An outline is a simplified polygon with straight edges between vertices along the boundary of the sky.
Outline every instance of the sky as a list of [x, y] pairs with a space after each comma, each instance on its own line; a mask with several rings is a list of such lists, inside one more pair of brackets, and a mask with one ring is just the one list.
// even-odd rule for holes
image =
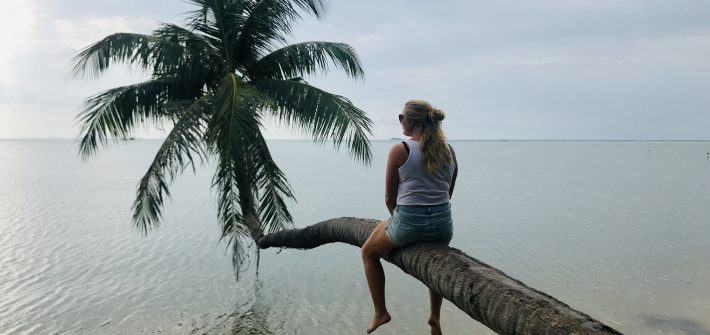
[[[407, 99], [423, 98], [445, 111], [444, 129], [449, 139], [690, 140], [710, 140], [710, 0], [443, 0], [331, 1], [327, 17], [320, 21], [308, 16], [297, 26], [290, 41], [324, 40], [349, 43], [357, 50], [365, 70], [365, 79], [354, 81], [337, 72], [308, 79], [309, 83], [349, 98], [374, 120], [373, 139], [402, 137], [397, 117]], [[98, 80], [75, 79], [71, 73], [71, 58], [78, 50], [114, 32], [150, 33], [161, 22], [179, 23], [192, 6], [178, 0], [2, 0], [0, 10], [0, 138], [77, 138], [80, 134], [75, 119], [87, 97], [106, 89], [142, 80], [150, 75], [119, 66]], [[302, 136], [276, 124], [267, 124], [266, 134], [271, 139], [293, 139]], [[161, 137], [162, 130], [142, 129], [138, 137]]]

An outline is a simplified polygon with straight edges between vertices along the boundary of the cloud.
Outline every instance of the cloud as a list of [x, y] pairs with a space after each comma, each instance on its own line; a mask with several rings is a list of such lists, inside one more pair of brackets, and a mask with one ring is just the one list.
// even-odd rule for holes
[[[358, 2], [332, 2], [330, 15], [322, 22], [308, 17], [296, 28], [292, 41], [313, 40], [343, 41], [352, 44], [361, 56], [366, 72], [366, 83], [352, 81], [336, 73], [308, 80], [322, 88], [347, 96], [368, 112], [375, 122], [375, 138], [399, 136], [399, 125], [393, 121], [405, 101], [414, 97], [428, 99], [447, 111], [447, 134], [452, 138], [484, 137], [489, 138], [708, 138], [707, 132], [700, 125], [710, 123], [710, 117], [704, 112], [710, 101], [710, 35], [710, 3], [698, 0], [686, 0], [672, 3], [661, 0], [553, 0], [531, 1], [448, 0], [437, 2], [419, 0], [382, 2], [365, 0]], [[55, 132], [74, 135], [73, 120], [84, 98], [105, 88], [138, 81], [145, 75], [118, 68], [96, 83], [71, 79], [70, 59], [78, 49], [116, 31], [150, 32], [161, 21], [178, 23], [191, 6], [179, 1], [123, 1], [9, 0], [0, 15], [9, 28], [0, 33], [0, 42], [13, 48], [0, 51], [0, 70], [10, 74], [0, 80], [0, 103], [30, 115], [49, 113], [68, 122]], [[283, 138], [281, 131], [270, 132]]]
[[78, 50], [114, 32], [149, 31], [151, 23], [143, 19], [131, 20], [125, 18], [112, 16], [77, 19], [58, 18], [45, 11], [34, 1], [21, 1], [11, 0], [9, 11], [2, 11], [2, 19], [9, 25], [0, 36], [0, 44], [5, 45], [12, 45], [0, 54], [0, 68], [3, 74], [0, 84], [0, 118], [12, 121], [13, 125], [0, 129], [0, 137], [26, 137], [73, 136], [77, 131], [74, 127], [74, 118], [78, 112], [84, 98], [103, 89], [133, 82], [144, 77], [144, 75], [123, 70], [119, 67], [116, 71], [107, 75], [102, 82], [93, 84], [76, 80], [72, 77], [71, 60]]
[[3, 29], [0, 29], [0, 45], [4, 45], [0, 53], [0, 71], [3, 75], [0, 78], [0, 91], [5, 92], [12, 88], [14, 81], [19, 75], [16, 70], [15, 64], [22, 59], [28, 57], [33, 50], [35, 45], [33, 38], [36, 34], [37, 26], [39, 19], [36, 14], [37, 12], [35, 5], [32, 1], [14, 0], [9, 0], [3, 4], [3, 9], [0, 13], [0, 22], [3, 22]]
[[102, 1], [90, 0], [33, 0], [55, 17], [70, 19], [85, 19], [95, 17], [104, 17], [108, 16], [152, 20], [166, 20], [171, 22], [180, 18], [182, 14], [194, 8], [187, 1], [165, 0], [153, 0], [149, 1], [141, 0], [106, 0]]
[[150, 26], [152, 22], [143, 20], [129, 20], [123, 17], [93, 17], [84, 20], [72, 19], [56, 19], [52, 21], [50, 31], [55, 33], [58, 40], [54, 43], [76, 50], [83, 48], [108, 35], [118, 32], [148, 32], [148, 29], [141, 29], [138, 27]]
[[[72, 20], [51, 19], [36, 24], [30, 29], [25, 30], [21, 36], [12, 36], [13, 40], [17, 41], [16, 45], [25, 45], [11, 51], [9, 55], [11, 67], [7, 80], [11, 80], [3, 90], [4, 94], [0, 101], [16, 103], [38, 103], [42, 102], [54, 105], [68, 103], [76, 105], [76, 97], [67, 94], [66, 90], [74, 90], [82, 85], [72, 79], [71, 59], [79, 49], [88, 45], [111, 33], [121, 31], [132, 31], [136, 27], [140, 27], [143, 22], [130, 22], [122, 18], [107, 18], [95, 18], [84, 21]], [[130, 78], [134, 76], [121, 75], [120, 77]]]

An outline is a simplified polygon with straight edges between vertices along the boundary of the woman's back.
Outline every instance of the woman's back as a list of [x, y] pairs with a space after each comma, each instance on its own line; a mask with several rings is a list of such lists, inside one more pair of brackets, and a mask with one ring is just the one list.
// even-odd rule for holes
[[408, 139], [404, 141], [408, 149], [408, 160], [398, 169], [399, 175], [399, 181], [397, 193], [397, 205], [405, 205], [409, 206], [418, 205], [437, 205], [444, 204], [449, 202], [449, 191], [453, 176], [456, 166], [453, 160], [449, 164], [440, 166], [430, 173], [426, 171], [422, 162], [422, 155], [420, 142]]

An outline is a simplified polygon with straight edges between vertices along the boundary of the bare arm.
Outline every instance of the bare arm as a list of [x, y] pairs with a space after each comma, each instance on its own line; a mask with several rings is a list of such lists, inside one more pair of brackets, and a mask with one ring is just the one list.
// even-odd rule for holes
[[408, 157], [407, 151], [402, 143], [398, 143], [391, 148], [388, 157], [386, 169], [385, 184], [385, 201], [388, 211], [392, 214], [396, 205], [397, 193], [399, 181], [399, 173], [398, 169], [405, 163]]
[[455, 152], [451, 146], [449, 146], [452, 156], [453, 163], [455, 164], [455, 168], [450, 186], [449, 193], [450, 198], [452, 197], [458, 173], [458, 163], [457, 161]]

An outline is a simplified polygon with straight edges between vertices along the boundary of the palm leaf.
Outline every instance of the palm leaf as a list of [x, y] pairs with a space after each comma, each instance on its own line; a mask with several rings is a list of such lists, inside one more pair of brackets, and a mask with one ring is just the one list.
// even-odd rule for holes
[[273, 160], [268, 148], [267, 144], [261, 133], [258, 133], [256, 138], [252, 141], [253, 153], [252, 158], [258, 170], [256, 180], [259, 190], [260, 195], [259, 204], [259, 215], [262, 229], [271, 233], [284, 229], [291, 228], [293, 220], [291, 215], [288, 210], [285, 199], [295, 200], [294, 194], [284, 174], [278, 167]]
[[236, 282], [239, 280], [239, 275], [247, 266], [251, 252], [250, 251], [250, 245], [253, 245], [253, 242], [250, 243], [249, 239], [247, 234], [238, 234], [240, 235], [235, 235], [230, 238], [226, 248], [231, 248], [232, 252], [232, 263]]
[[[163, 24], [153, 34], [160, 38], [153, 46], [153, 51], [150, 55], [153, 59], [153, 74], [158, 76], [163, 75], [170, 75], [180, 78], [186, 89], [193, 93], [189, 98], [196, 98], [202, 95], [205, 88], [214, 91], [219, 81], [226, 71], [226, 65], [220, 51], [221, 41], [213, 37], [172, 24]], [[178, 44], [179, 48], [173, 46]]]
[[232, 249], [232, 261], [235, 274], [238, 278], [239, 270], [242, 266], [248, 255], [245, 245], [245, 239], [250, 235], [248, 229], [244, 223], [244, 216], [242, 211], [242, 207], [244, 200], [240, 191], [240, 181], [243, 177], [239, 168], [230, 156], [225, 156], [222, 152], [222, 156], [218, 158], [217, 168], [213, 178], [213, 188], [217, 189], [218, 211], [221, 234], [220, 241], [227, 240], [227, 247]]
[[289, 0], [260, 0], [252, 3], [246, 7], [245, 19], [242, 27], [232, 49], [233, 55], [231, 55], [240, 65], [245, 66], [254, 62], [265, 54], [270, 50], [274, 49], [286, 43], [285, 37], [291, 33], [293, 22], [300, 18], [300, 14]]
[[244, 9], [245, 18], [240, 28], [238, 37], [234, 44], [232, 58], [244, 69], [270, 51], [286, 44], [286, 37], [292, 34], [292, 25], [302, 18], [299, 9], [320, 19], [324, 16], [328, 6], [327, 1], [319, 0], [261, 0], [248, 2]]
[[194, 172], [196, 158], [202, 162], [206, 157], [202, 142], [204, 127], [209, 120], [209, 100], [206, 96], [195, 102], [183, 112], [162, 144], [157, 153], [147, 172], [141, 180], [138, 187], [137, 195], [132, 207], [134, 225], [145, 234], [152, 228], [159, 226], [162, 215], [162, 208], [165, 198], [170, 198], [169, 186], [179, 173], [183, 172], [185, 168], [191, 166]]
[[187, 50], [197, 50], [207, 55], [217, 58], [222, 57], [217, 51], [221, 42], [221, 41], [213, 36], [207, 35], [173, 24], [161, 24], [160, 28], [154, 31], [154, 35], [166, 40], [175, 39], [174, 41], [186, 46]]
[[260, 59], [247, 70], [251, 78], [259, 78], [285, 79], [315, 74], [320, 70], [326, 73], [330, 64], [342, 70], [349, 76], [353, 78], [364, 78], [364, 73], [356, 52], [350, 45], [340, 43], [313, 41], [293, 44], [274, 51]]
[[234, 165], [235, 161], [229, 157], [219, 157], [212, 185], [216, 189], [218, 197], [218, 214], [221, 227], [221, 235], [220, 240], [222, 240], [240, 235], [248, 236], [249, 231], [243, 223], [244, 219], [241, 208], [242, 201], [239, 188], [238, 181], [240, 178], [238, 166]]
[[[208, 5], [202, 5], [196, 10], [188, 13], [187, 25], [189, 29], [206, 37], [213, 42], [215, 49], [220, 51], [219, 55], [224, 61], [224, 53], [222, 52], [224, 48], [223, 43], [223, 34], [216, 25], [215, 18], [211, 9]], [[187, 1], [194, 3], [201, 3], [207, 1]]]
[[153, 34], [160, 39], [152, 47], [153, 73], [157, 75], [166, 74], [171, 74], [179, 76], [187, 83], [204, 82], [209, 75], [215, 72], [223, 72], [223, 64], [215, 41], [209, 37], [172, 24], [163, 24]]
[[294, 127], [303, 129], [313, 137], [315, 141], [322, 142], [331, 140], [337, 149], [344, 141], [351, 155], [362, 162], [369, 163], [372, 157], [370, 143], [368, 138], [371, 134], [372, 121], [368, 118], [365, 112], [353, 105], [351, 101], [344, 97], [327, 92], [299, 81], [266, 79], [254, 81], [253, 85], [274, 101], [273, 109], [278, 120]]
[[232, 235], [232, 231], [244, 223], [244, 215], [257, 212], [255, 206], [257, 185], [253, 182], [257, 175], [250, 159], [250, 146], [255, 133], [259, 132], [260, 122], [255, 111], [256, 106], [259, 102], [260, 94], [249, 85], [241, 81], [236, 74], [227, 74], [221, 82], [221, 87], [215, 97], [214, 104], [214, 117], [208, 127], [206, 138], [210, 149], [218, 159], [217, 171], [213, 180], [213, 186], [217, 187], [219, 194], [218, 204], [221, 221], [225, 224], [222, 238]]
[[178, 88], [174, 78], [163, 77], [136, 84], [111, 89], [91, 97], [84, 103], [84, 111], [78, 115], [77, 119], [81, 126], [82, 138], [80, 144], [80, 154], [85, 158], [95, 153], [99, 146], [107, 143], [110, 137], [116, 140], [125, 139], [132, 135], [136, 125], [145, 124], [151, 121], [155, 122], [170, 115], [170, 103], [175, 101], [172, 96], [178, 96], [176, 91]]
[[103, 73], [112, 63], [117, 63], [132, 64], [144, 69], [149, 69], [152, 65], [151, 57], [152, 49], [151, 44], [156, 43], [159, 39], [154, 36], [141, 34], [129, 33], [115, 33], [81, 50], [73, 59], [73, 73], [75, 77], [85, 76], [96, 77]]
[[321, 19], [325, 16], [329, 6], [329, 0], [293, 0], [301, 9], [315, 16], [316, 18]]
[[230, 71], [237, 68], [235, 60], [233, 58], [234, 54], [233, 41], [236, 40], [245, 19], [243, 14], [245, 10], [253, 1], [231, 1], [214, 0], [210, 1], [191, 1], [202, 5], [202, 9], [192, 12], [189, 18], [188, 26], [192, 29], [219, 42], [213, 44], [216, 46], [222, 60]]
[[260, 125], [260, 121], [256, 112], [258, 107], [264, 103], [265, 96], [251, 85], [240, 78], [237, 74], [229, 73], [223, 77], [220, 84], [220, 88], [216, 94], [214, 108], [215, 118], [210, 128], [215, 131], [211, 139], [218, 140], [222, 139], [231, 141], [226, 143], [228, 147], [243, 148], [245, 144], [240, 144], [248, 134], [252, 134], [258, 131]]

